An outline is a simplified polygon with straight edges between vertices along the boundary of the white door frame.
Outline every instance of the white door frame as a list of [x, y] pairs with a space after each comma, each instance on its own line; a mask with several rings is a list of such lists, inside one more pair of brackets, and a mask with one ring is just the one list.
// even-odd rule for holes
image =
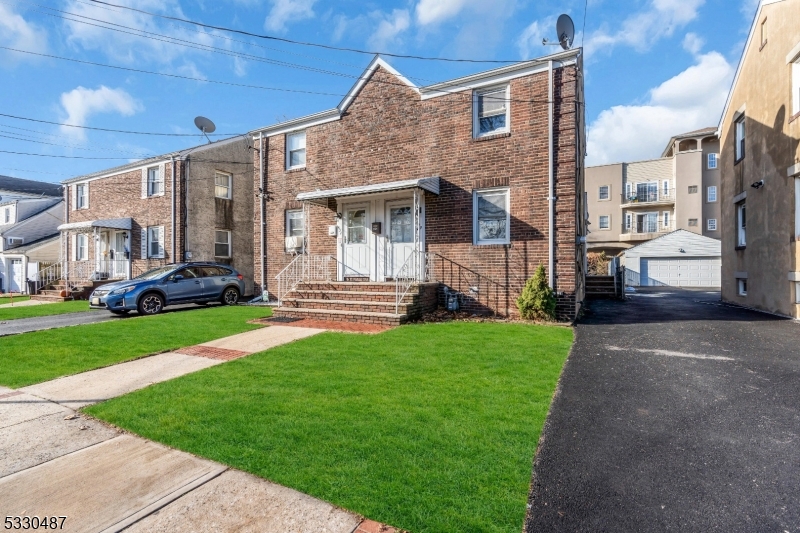
[[[416, 245], [414, 241], [416, 229], [416, 218], [418, 214], [414, 212], [415, 203], [413, 197], [396, 199], [385, 201], [384, 205], [385, 227], [384, 232], [384, 258], [382, 271], [383, 279], [392, 278], [396, 275], [393, 252], [394, 252], [393, 243], [391, 237], [391, 209], [399, 207], [409, 207], [412, 218], [411, 222], [412, 228], [412, 241], [406, 244], [413, 250]], [[420, 227], [424, 221], [420, 219]]]
[[[374, 262], [373, 258], [375, 249], [374, 242], [374, 237], [370, 230], [372, 216], [371, 201], [365, 200], [347, 203], [342, 206], [341, 229], [341, 234], [340, 245], [338, 248], [339, 262], [338, 271], [338, 278], [343, 281], [345, 277], [350, 276], [357, 277], [362, 276], [368, 276], [370, 280], [374, 280], [375, 276]], [[348, 271], [351, 267], [347, 263], [347, 258], [346, 247], [348, 246], [347, 215], [349, 210], [365, 209], [365, 243], [367, 255], [367, 272], [362, 272], [362, 266], [352, 272]]]

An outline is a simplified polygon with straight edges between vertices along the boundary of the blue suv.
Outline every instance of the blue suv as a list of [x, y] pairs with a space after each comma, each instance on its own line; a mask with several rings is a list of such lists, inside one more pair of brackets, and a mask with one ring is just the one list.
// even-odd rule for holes
[[215, 263], [183, 263], [169, 265], [149, 271], [130, 280], [116, 282], [100, 286], [90, 295], [90, 309], [106, 309], [115, 314], [125, 314], [136, 309], [141, 315], [154, 315], [159, 313], [168, 305], [191, 303], [202, 304], [217, 301], [227, 305], [233, 305], [237, 303], [245, 288], [243, 276], [229, 266]]

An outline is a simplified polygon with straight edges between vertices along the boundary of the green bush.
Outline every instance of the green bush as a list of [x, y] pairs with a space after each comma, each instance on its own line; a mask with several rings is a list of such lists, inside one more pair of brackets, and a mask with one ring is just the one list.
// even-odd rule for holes
[[555, 319], [556, 302], [555, 292], [549, 287], [546, 277], [545, 269], [543, 265], [539, 265], [533, 277], [528, 280], [520, 296], [516, 301], [519, 310], [522, 318], [530, 320], [551, 320]]

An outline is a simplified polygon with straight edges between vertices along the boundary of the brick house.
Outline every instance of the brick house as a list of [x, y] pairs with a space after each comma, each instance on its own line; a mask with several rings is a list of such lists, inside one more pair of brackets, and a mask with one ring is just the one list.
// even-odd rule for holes
[[583, 185], [585, 140], [581, 53], [573, 50], [425, 87], [417, 87], [377, 56], [337, 108], [254, 131], [254, 190], [262, 198], [255, 214], [254, 265], [256, 282], [268, 297], [282, 302], [275, 315], [389, 323], [401, 322], [450, 298], [470, 312], [508, 316], [517, 315], [515, 300], [537, 267], [543, 264], [558, 295], [558, 317], [573, 319], [584, 296], [585, 212]]
[[214, 261], [229, 264], [243, 274], [249, 290], [253, 287], [252, 215], [253, 210], [251, 145], [246, 137], [236, 137], [131, 163], [64, 181], [65, 223], [58, 227], [61, 234], [61, 261], [54, 279], [63, 278], [75, 282], [96, 282], [111, 279], [128, 279], [157, 266], [180, 261]]

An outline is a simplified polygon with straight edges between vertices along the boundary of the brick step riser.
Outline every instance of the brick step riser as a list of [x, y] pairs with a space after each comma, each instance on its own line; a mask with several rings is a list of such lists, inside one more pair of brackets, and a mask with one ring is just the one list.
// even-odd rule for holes
[[396, 326], [405, 322], [406, 318], [402, 316], [390, 317], [374, 317], [354, 315], [350, 316], [346, 315], [336, 315], [328, 313], [324, 311], [295, 313], [285, 309], [275, 310], [273, 316], [281, 318], [294, 318], [301, 319], [305, 318], [319, 320], [339, 322], [344, 322], [361, 323], [388, 326]]
[[[328, 310], [347, 311], [357, 313], [395, 313], [395, 304], [385, 305], [364, 303], [358, 304], [350, 304], [343, 302], [332, 302], [328, 303], [324, 302], [296, 300], [285, 300], [282, 306], [286, 307], [320, 310]], [[401, 304], [398, 309], [400, 314], [407, 314], [408, 304]]]
[[[326, 300], [366, 301], [371, 302], [396, 303], [396, 297], [395, 293], [389, 294], [374, 293], [366, 294], [347, 292], [335, 292], [295, 290], [288, 294], [285, 299], [303, 299]], [[418, 294], [414, 293], [407, 293], [404, 297], [401, 303], [413, 303]]]

